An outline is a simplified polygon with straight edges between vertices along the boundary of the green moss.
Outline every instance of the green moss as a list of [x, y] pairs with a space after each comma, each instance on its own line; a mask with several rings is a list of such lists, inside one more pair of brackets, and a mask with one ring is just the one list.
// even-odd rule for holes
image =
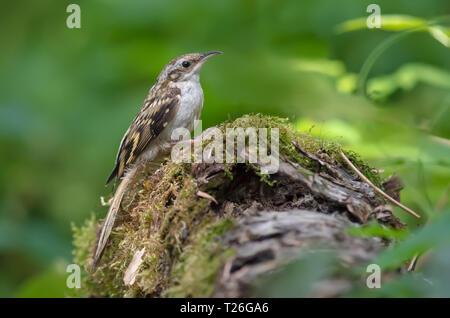
[[73, 242], [75, 249], [73, 252], [74, 258], [74, 262], [78, 264], [82, 264], [86, 263], [86, 260], [91, 256], [89, 252], [92, 246], [96, 239], [95, 229], [97, 225], [97, 220], [95, 219], [95, 215], [92, 214], [90, 218], [85, 221], [84, 225], [78, 227], [72, 222], [71, 226], [73, 233]]
[[73, 251], [74, 259], [73, 257], [74, 263], [80, 265], [84, 269], [82, 277], [81, 288], [80, 292], [77, 290], [79, 296], [84, 296], [89, 294], [89, 290], [92, 286], [88, 275], [86, 274], [89, 270], [87, 266], [88, 261], [91, 257], [92, 252], [92, 248], [96, 240], [96, 233], [97, 221], [92, 213], [90, 218], [86, 220], [82, 226], [78, 227], [73, 223], [71, 225], [73, 233], [73, 244], [75, 248]]
[[169, 297], [208, 297], [213, 291], [218, 272], [224, 260], [233, 255], [233, 250], [224, 250], [217, 238], [231, 228], [234, 223], [230, 220], [225, 219], [215, 223], [209, 224], [206, 218], [204, 228], [192, 237], [192, 241], [180, 256], [178, 261], [175, 265], [171, 277], [171, 283], [165, 295]]
[[[128, 297], [151, 296], [183, 296], [198, 297], [211, 295], [217, 274], [225, 259], [232, 255], [232, 251], [224, 250], [217, 238], [232, 227], [232, 220], [222, 219], [210, 208], [211, 201], [195, 195], [198, 189], [196, 181], [191, 174], [191, 165], [184, 163], [177, 164], [167, 160], [160, 168], [157, 174], [143, 174], [138, 182], [128, 192], [123, 201], [121, 210], [102, 258], [94, 273], [89, 273], [92, 263], [93, 248], [96, 240], [96, 233], [100, 228], [94, 216], [89, 219], [79, 228], [73, 225], [74, 239], [74, 261], [86, 270], [83, 280], [83, 289], [86, 296]], [[279, 128], [279, 153], [302, 167], [313, 172], [320, 168], [317, 163], [300, 154], [293, 145], [293, 140], [303, 149], [332, 164], [344, 164], [339, 154], [341, 147], [335, 142], [318, 139], [298, 132], [285, 119], [257, 114], [244, 116], [233, 121], [228, 121], [218, 126], [224, 134], [227, 128]], [[134, 254], [143, 247], [147, 248], [133, 286], [124, 286], [123, 280], [124, 274]], [[374, 184], [380, 185], [379, 176], [353, 152], [346, 151], [347, 156]], [[270, 175], [262, 175], [256, 165], [247, 163], [248, 168], [260, 175], [263, 182], [273, 185]], [[233, 177], [233, 163], [226, 165], [225, 173]], [[209, 141], [204, 141], [205, 146]]]
[[[287, 118], [282, 118], [269, 116], [265, 116], [261, 114], [249, 114], [232, 121], [225, 122], [217, 127], [225, 134], [227, 128], [241, 128], [245, 129], [250, 127], [259, 128], [278, 128], [279, 132], [279, 152], [281, 156], [285, 156], [290, 160], [297, 163], [302, 167], [308, 170], [315, 171], [319, 169], [318, 163], [300, 154], [293, 145], [293, 141], [302, 149], [315, 155], [321, 159], [331, 164], [340, 164], [346, 166], [346, 164], [339, 153], [341, 148], [346, 155], [363, 174], [376, 185], [380, 187], [381, 183], [380, 177], [369, 164], [361, 159], [358, 154], [352, 151], [343, 150], [340, 144], [332, 140], [327, 140], [314, 137], [307, 133], [299, 133], [289, 122]], [[261, 180], [271, 185], [270, 176], [261, 174], [258, 167], [251, 164], [247, 164], [261, 176]], [[270, 149], [270, 129], [268, 131], [268, 149]]]
[[[131, 207], [126, 211], [120, 210], [119, 215], [123, 222], [117, 222], [111, 234], [109, 242], [100, 263], [94, 272], [84, 276], [83, 285], [88, 296], [131, 297], [150, 295], [155, 296], [165, 296], [159, 293], [175, 286], [178, 281], [182, 283], [187, 279], [182, 276], [180, 268], [188, 268], [193, 264], [201, 267], [199, 254], [203, 253], [210, 264], [203, 264], [204, 269], [212, 264], [217, 271], [226, 252], [221, 250], [220, 243], [213, 238], [223, 233], [223, 230], [230, 226], [230, 220], [221, 220], [209, 209], [210, 201], [196, 196], [197, 185], [190, 173], [190, 165], [167, 162], [161, 167], [162, 179], [155, 176], [149, 178], [143, 177], [124, 199], [122, 207]], [[74, 236], [74, 261], [82, 266], [88, 273], [92, 264], [92, 253], [96, 238], [97, 222], [93, 216], [80, 228], [73, 226]], [[132, 286], [123, 286], [123, 276], [135, 252], [146, 246], [146, 252], [135, 282]], [[208, 284], [214, 274], [211, 270], [209, 275], [199, 278], [199, 284]], [[197, 244], [205, 239], [201, 247]], [[205, 254], [210, 250], [209, 259]]]

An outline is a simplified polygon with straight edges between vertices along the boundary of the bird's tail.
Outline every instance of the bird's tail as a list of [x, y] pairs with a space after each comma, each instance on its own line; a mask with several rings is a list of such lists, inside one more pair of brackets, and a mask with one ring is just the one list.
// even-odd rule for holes
[[94, 271], [95, 267], [102, 256], [106, 245], [108, 241], [111, 231], [114, 225], [117, 214], [121, 204], [122, 199], [127, 189], [131, 182], [134, 178], [138, 169], [138, 165], [136, 165], [130, 169], [122, 180], [115, 193], [110, 207], [102, 228], [101, 232], [96, 248], [93, 259], [93, 263], [91, 271]]

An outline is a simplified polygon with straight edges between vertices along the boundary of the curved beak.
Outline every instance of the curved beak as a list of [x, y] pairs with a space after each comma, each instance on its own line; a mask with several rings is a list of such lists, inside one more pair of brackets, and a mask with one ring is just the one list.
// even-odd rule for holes
[[200, 55], [201, 59], [204, 60], [208, 59], [208, 58], [219, 54], [223, 54], [222, 53], [221, 51], [212, 51], [210, 52], [204, 53]]

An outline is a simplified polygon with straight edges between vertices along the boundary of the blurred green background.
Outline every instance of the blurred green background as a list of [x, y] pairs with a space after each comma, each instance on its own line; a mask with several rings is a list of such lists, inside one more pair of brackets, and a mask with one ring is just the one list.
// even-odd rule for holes
[[[81, 8], [81, 29], [68, 29], [66, 7], [73, 1], [6, 1], [0, 14], [0, 69], [0, 275], [0, 296], [44, 297], [65, 295], [66, 264], [71, 263], [71, 222], [79, 224], [92, 213], [103, 216], [107, 208], [101, 207], [99, 197], [111, 193], [103, 184], [112, 168], [120, 140], [161, 69], [172, 58], [185, 53], [221, 50], [225, 53], [207, 62], [202, 70], [202, 83], [205, 94], [205, 103], [202, 115], [204, 128], [249, 112], [258, 112], [286, 117], [299, 129], [324, 138], [332, 138], [358, 152], [374, 166], [385, 171], [384, 176], [397, 172], [405, 184], [401, 201], [424, 216], [420, 223], [433, 223], [438, 211], [450, 212], [447, 201], [450, 177], [450, 54], [448, 45], [449, 19], [440, 20], [436, 28], [410, 33], [397, 39], [376, 59], [369, 58], [375, 49], [409, 26], [413, 16], [428, 21], [450, 13], [450, 2], [446, 0], [414, 0], [378, 1], [382, 15], [404, 15], [391, 18], [391, 28], [349, 30], [343, 22], [367, 16], [366, 7], [374, 1], [340, 0], [292, 1], [239, 0], [215, 1], [200, 0], [190, 1], [155, 0], [151, 1], [75, 1]], [[358, 74], [365, 63], [372, 63], [367, 84], [367, 96], [356, 91]], [[420, 241], [417, 245], [430, 247], [437, 242], [449, 242], [448, 219], [440, 218], [441, 229], [435, 236], [427, 245]], [[439, 264], [449, 264], [450, 251], [437, 254], [433, 269], [439, 273]], [[411, 232], [419, 225], [402, 211], [395, 209], [397, 215], [410, 225]], [[426, 289], [407, 295], [428, 296], [434, 295]], [[404, 295], [394, 288], [390, 295]], [[438, 295], [450, 294], [448, 288]]]

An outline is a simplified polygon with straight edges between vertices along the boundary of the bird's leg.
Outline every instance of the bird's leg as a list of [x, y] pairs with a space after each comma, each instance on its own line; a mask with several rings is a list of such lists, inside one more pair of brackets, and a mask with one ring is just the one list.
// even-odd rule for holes
[[203, 139], [207, 140], [208, 139], [212, 136], [214, 132], [213, 127], [210, 128], [206, 129], [203, 133], [196, 137], [192, 139], [179, 141], [170, 143], [171, 147], [172, 147], [178, 144], [189, 144], [189, 147], [183, 147], [183, 149], [177, 154], [181, 159], [187, 153], [191, 154], [192, 152], [191, 151], [194, 146], [194, 152], [196, 149], [195, 144], [200, 145], [200, 148], [201, 147]]
[[[188, 140], [184, 140], [172, 142], [170, 143], [171, 147], [172, 147], [178, 144], [189, 144], [190, 147], [187, 149], [190, 150], [196, 143], [200, 143], [200, 146], [204, 137], [205, 132], [208, 137], [209, 129], [202, 134], [192, 139], [192, 138]], [[187, 148], [183, 149], [183, 154], [186, 149]]]
[[176, 142], [171, 142], [170, 144], [172, 148], [176, 145], [183, 145], [182, 149], [177, 152], [179, 153], [175, 153], [171, 155], [174, 156], [176, 158], [172, 157], [172, 160], [176, 161], [180, 159], [185, 157], [185, 155], [189, 155], [189, 159], [192, 153], [192, 149], [197, 141], [197, 138], [195, 139], [184, 140]]
[[104, 206], [111, 206], [113, 198], [112, 196], [108, 201], [105, 201], [105, 198], [102, 196], [100, 197], [101, 205]]
[[197, 139], [188, 139], [190, 140], [185, 140], [173, 142], [170, 143], [171, 147], [172, 147], [178, 144], [186, 144], [190, 143], [191, 148], [194, 144], [196, 140]]

